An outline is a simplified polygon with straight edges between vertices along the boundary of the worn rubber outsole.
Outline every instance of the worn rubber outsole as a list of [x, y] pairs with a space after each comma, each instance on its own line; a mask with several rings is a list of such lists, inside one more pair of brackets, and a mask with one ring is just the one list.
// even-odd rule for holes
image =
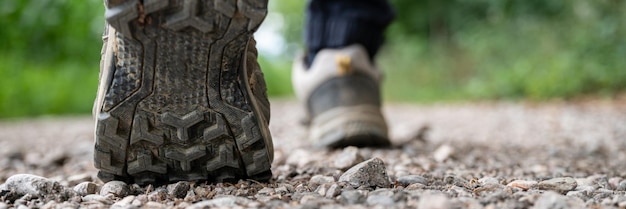
[[342, 148], [347, 146], [368, 147], [389, 147], [391, 144], [388, 135], [387, 125], [379, 107], [370, 105], [359, 105], [361, 106], [340, 107], [334, 108], [319, 115], [314, 118], [311, 123], [309, 129], [310, 138], [315, 141], [316, 147]]
[[117, 180], [141, 184], [155, 184], [183, 180], [205, 180], [218, 182], [247, 178], [264, 181], [272, 177], [270, 167], [273, 156], [273, 150], [265, 116], [261, 113], [253, 95], [246, 70], [246, 53], [249, 41], [267, 13], [267, 0], [216, 0], [212, 1], [194, 0], [171, 1], [165, 0], [111, 0], [107, 3], [106, 20], [118, 32], [109, 34], [105, 48], [112, 51], [112, 57], [104, 66], [101, 84], [103, 100], [96, 112], [96, 126], [95, 165], [100, 171], [98, 176], [104, 181]]

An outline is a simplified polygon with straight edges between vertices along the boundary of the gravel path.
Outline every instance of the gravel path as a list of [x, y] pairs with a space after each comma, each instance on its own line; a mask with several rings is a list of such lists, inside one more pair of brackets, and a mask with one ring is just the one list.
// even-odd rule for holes
[[626, 131], [626, 100], [595, 100], [570, 103], [554, 102], [537, 104], [519, 103], [482, 103], [417, 106], [401, 104], [389, 104], [385, 108], [390, 125], [393, 147], [388, 149], [348, 148], [337, 150], [311, 149], [305, 139], [306, 129], [298, 123], [303, 115], [297, 103], [289, 100], [274, 100], [271, 125], [276, 151], [273, 166], [274, 177], [271, 183], [247, 182], [211, 184], [203, 182], [182, 182], [158, 187], [129, 185], [119, 182], [103, 183], [94, 177], [96, 172], [91, 163], [92, 158], [93, 124], [91, 117], [43, 118], [0, 122], [0, 208], [75, 208], [79, 207], [94, 208], [111, 207], [120, 208], [206, 208], [223, 207], [262, 208], [333, 208], [338, 206], [356, 208], [608, 208], [626, 208]]

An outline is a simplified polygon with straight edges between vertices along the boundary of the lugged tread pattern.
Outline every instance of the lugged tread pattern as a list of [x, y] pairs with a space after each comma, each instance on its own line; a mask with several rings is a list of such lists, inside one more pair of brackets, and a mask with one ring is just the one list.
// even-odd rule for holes
[[[272, 145], [267, 126], [267, 120], [269, 116], [264, 83], [256, 61], [256, 50], [246, 45], [255, 42], [250, 38], [267, 13], [267, 1], [225, 0], [204, 1], [192, 0], [173, 1], [163, 0], [111, 0], [107, 4], [106, 18], [111, 27], [117, 30], [113, 77], [107, 87], [102, 109], [97, 111], [101, 119], [97, 123], [95, 164], [103, 181], [120, 180], [142, 184], [168, 182], [182, 180], [212, 180], [219, 181], [249, 178], [265, 181], [271, 177]], [[242, 62], [249, 55], [254, 61]], [[258, 98], [266, 99], [260, 102], [250, 101]], [[246, 72], [246, 67], [254, 72]]]
[[99, 136], [95, 152], [95, 166], [103, 171], [117, 175], [123, 175], [123, 165], [125, 161], [125, 150], [127, 146], [125, 136], [121, 136], [118, 132], [118, 128], [119, 120], [104, 113], [101, 118], [98, 119], [98, 124], [96, 131], [97, 136]]
[[119, 36], [116, 38], [117, 42], [117, 55], [115, 61], [115, 70], [110, 88], [109, 88], [105, 98], [104, 109], [108, 111], [128, 97], [139, 88], [141, 79], [140, 70], [142, 66], [137, 59], [140, 55], [141, 50], [139, 44], [132, 40]]

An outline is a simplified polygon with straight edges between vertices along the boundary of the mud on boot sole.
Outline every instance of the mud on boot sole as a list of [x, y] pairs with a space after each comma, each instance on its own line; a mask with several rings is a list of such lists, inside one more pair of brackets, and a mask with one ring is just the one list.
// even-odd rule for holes
[[96, 111], [95, 167], [100, 170], [99, 177], [104, 181], [119, 180], [141, 184], [164, 183], [181, 180], [204, 180], [220, 182], [230, 180], [250, 178], [263, 181], [271, 178], [270, 164], [274, 155], [266, 120], [260, 113], [248, 82], [248, 74], [245, 69], [247, 45], [253, 33], [265, 17], [267, 1], [245, 0], [217, 0], [213, 1], [191, 0], [174, 1], [160, 0], [109, 0], [107, 4], [106, 18], [112, 29], [105, 41], [105, 54], [109, 52], [109, 58], [105, 60], [101, 83], [103, 101]]

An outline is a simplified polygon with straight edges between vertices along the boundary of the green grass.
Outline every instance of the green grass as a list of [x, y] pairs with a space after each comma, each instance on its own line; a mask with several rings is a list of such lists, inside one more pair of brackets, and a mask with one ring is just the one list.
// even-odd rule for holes
[[45, 114], [82, 114], [89, 113], [95, 97], [98, 79], [98, 61], [90, 64], [80, 63], [75, 63], [70, 61], [60, 62], [35, 62], [28, 60], [23, 56], [17, 56], [9, 54], [4, 54], [0, 60], [0, 77], [2, 78], [0, 82], [0, 118], [44, 115]]

